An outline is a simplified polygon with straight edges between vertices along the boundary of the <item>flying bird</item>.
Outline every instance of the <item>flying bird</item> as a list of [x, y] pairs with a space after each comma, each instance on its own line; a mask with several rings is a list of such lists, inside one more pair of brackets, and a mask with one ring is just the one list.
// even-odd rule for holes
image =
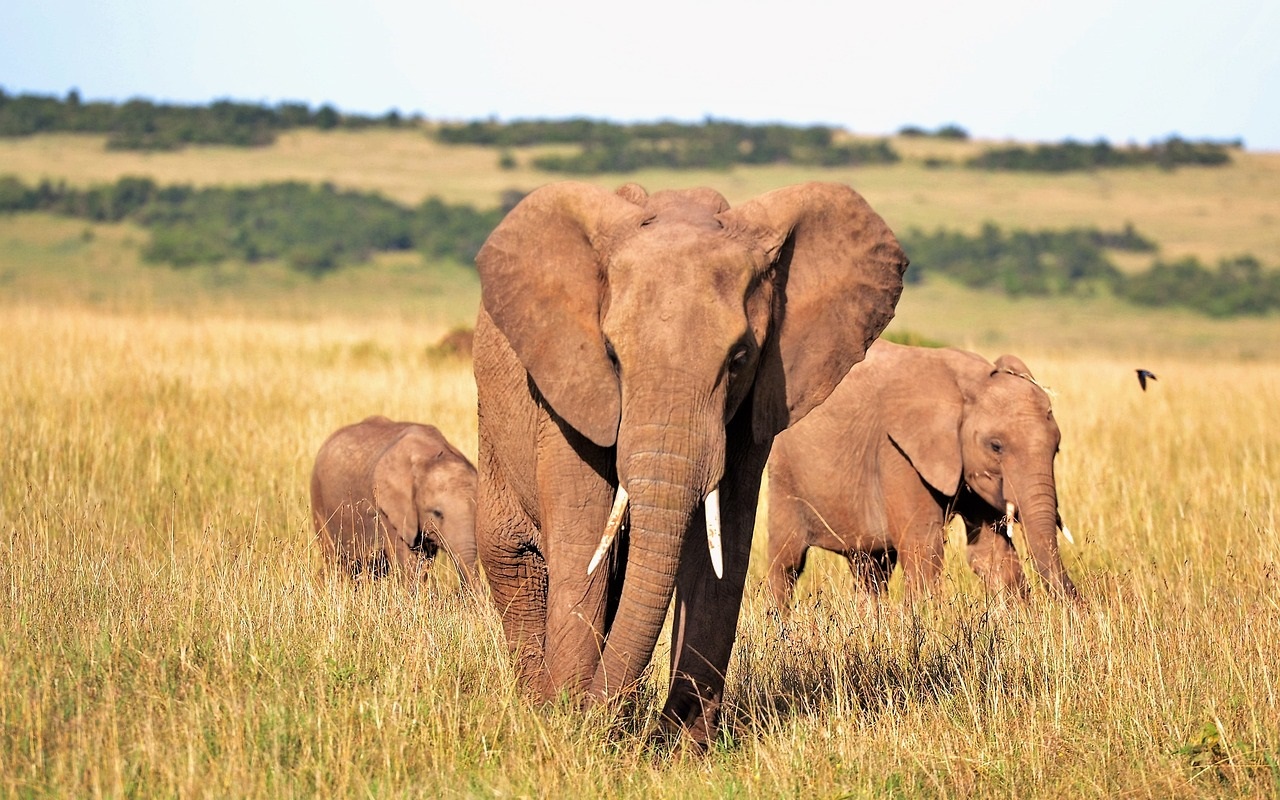
[[1138, 380], [1143, 391], [1145, 391], [1147, 387], [1147, 379], [1157, 380], [1157, 376], [1148, 370], [1139, 368], [1134, 371], [1136, 371]]

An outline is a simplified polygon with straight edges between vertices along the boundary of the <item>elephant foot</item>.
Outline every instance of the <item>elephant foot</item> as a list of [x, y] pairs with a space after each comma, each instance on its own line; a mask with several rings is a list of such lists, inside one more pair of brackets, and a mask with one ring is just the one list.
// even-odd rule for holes
[[683, 740], [683, 746], [693, 746], [705, 751], [716, 736], [720, 702], [718, 694], [707, 690], [700, 694], [694, 686], [677, 684], [673, 689], [660, 716], [657, 728], [663, 737]]
[[692, 730], [661, 717], [653, 726], [646, 737], [646, 745], [657, 761], [664, 762], [686, 755], [703, 756], [710, 750], [710, 739], [705, 737], [696, 737]]

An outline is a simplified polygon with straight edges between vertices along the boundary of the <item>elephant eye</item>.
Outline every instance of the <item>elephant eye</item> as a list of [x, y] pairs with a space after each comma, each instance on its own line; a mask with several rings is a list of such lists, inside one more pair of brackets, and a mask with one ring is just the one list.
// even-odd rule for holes
[[746, 364], [748, 360], [748, 351], [745, 346], [740, 345], [731, 352], [728, 363], [728, 368], [731, 373], [736, 373], [742, 369]]
[[997, 439], [993, 439], [989, 441], [989, 446], [993, 453], [1000, 455], [1003, 451], [1003, 446], [1001, 441]]
[[430, 513], [431, 513], [433, 517], [437, 520], [442, 520], [444, 515], [440, 509], [432, 509]]

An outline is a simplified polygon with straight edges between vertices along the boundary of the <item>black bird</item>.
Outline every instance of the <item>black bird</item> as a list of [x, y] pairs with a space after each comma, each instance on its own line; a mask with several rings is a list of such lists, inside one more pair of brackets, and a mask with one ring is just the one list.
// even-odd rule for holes
[[1147, 387], [1147, 382], [1148, 378], [1152, 380], [1157, 380], [1157, 376], [1148, 370], [1139, 368], [1134, 371], [1136, 371], [1138, 380], [1143, 391], [1145, 391]]

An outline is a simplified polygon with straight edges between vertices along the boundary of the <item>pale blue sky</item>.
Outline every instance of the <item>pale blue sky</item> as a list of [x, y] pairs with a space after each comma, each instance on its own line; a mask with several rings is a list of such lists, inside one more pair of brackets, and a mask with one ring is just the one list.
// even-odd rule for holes
[[621, 121], [722, 119], [836, 124], [861, 133], [891, 133], [907, 123], [931, 128], [954, 121], [978, 137], [1057, 141], [1067, 138], [1145, 143], [1175, 133], [1191, 138], [1243, 138], [1251, 150], [1280, 150], [1280, 0], [970, 0], [889, 0], [874, 4], [833, 0], [663, 0], [626, 4], [597, 0], [363, 0], [359, 2], [252, 0], [8, 0], [0, 5], [0, 86], [10, 93], [63, 94], [74, 86], [85, 99], [123, 100], [136, 95], [160, 101], [202, 103], [221, 98], [273, 104], [285, 99], [375, 114], [392, 108], [437, 119], [591, 116]]

